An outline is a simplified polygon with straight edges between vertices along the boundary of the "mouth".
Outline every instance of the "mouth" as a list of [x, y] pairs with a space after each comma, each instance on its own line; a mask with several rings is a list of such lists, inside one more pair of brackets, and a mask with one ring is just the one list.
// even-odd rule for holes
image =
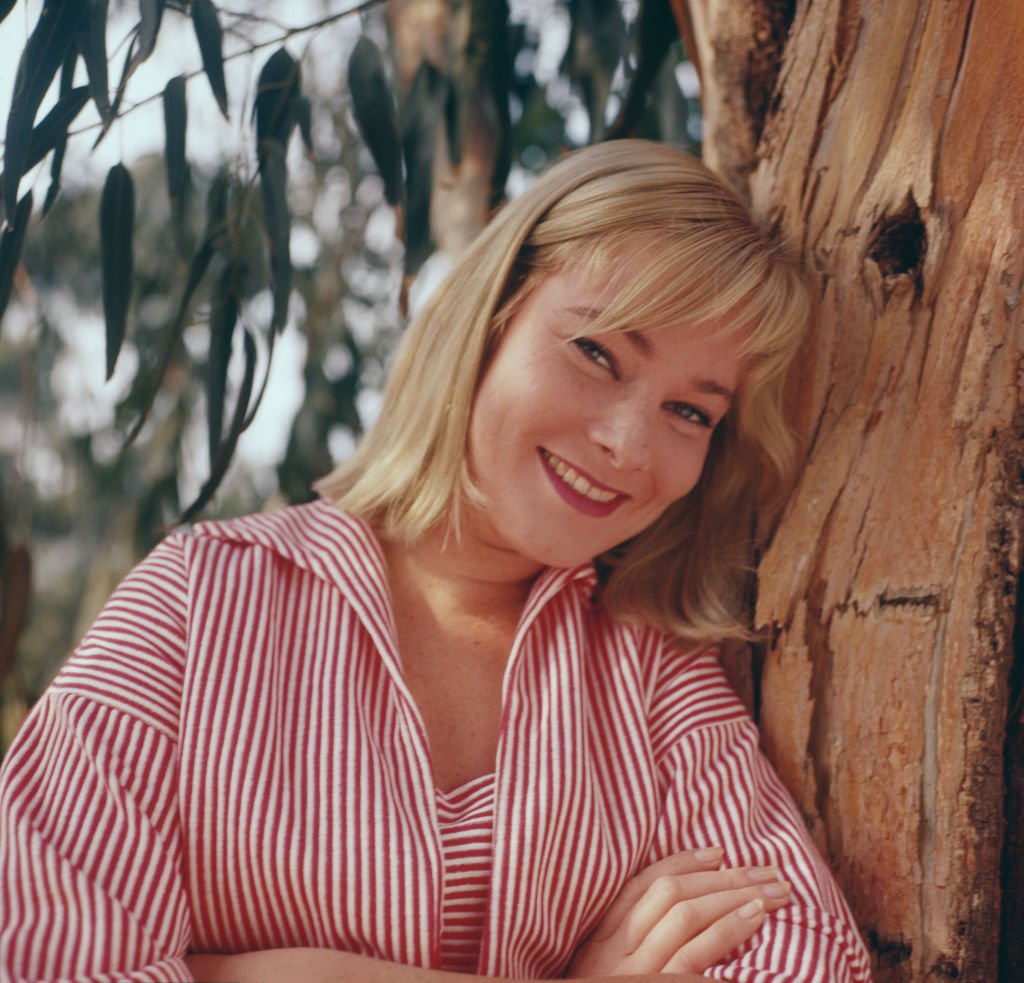
[[584, 514], [598, 517], [608, 515], [620, 506], [629, 496], [598, 482], [593, 478], [582, 473], [567, 462], [541, 447], [539, 451], [546, 474], [557, 492], [568, 504]]

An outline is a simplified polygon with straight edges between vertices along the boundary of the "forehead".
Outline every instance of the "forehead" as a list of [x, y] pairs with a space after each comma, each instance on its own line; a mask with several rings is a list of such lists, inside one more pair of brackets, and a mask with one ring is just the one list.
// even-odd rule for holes
[[698, 378], [710, 380], [704, 389], [731, 399], [741, 379], [745, 363], [743, 348], [746, 333], [738, 320], [728, 315], [696, 323], [683, 319], [648, 322], [625, 311], [619, 316], [608, 316], [616, 308], [621, 290], [615, 284], [578, 270], [569, 269], [556, 272], [539, 281], [524, 302], [525, 319], [534, 326], [529, 330], [547, 343], [555, 337], [587, 337], [616, 336], [636, 358], [635, 368], [642, 363], [657, 367], [676, 382]]
[[540, 277], [531, 285], [528, 294], [534, 306], [550, 310], [577, 323], [577, 332], [594, 336], [612, 333], [622, 333], [633, 346], [644, 351], [650, 350], [653, 334], [682, 328], [707, 338], [737, 336], [743, 339], [748, 338], [753, 326], [741, 310], [717, 309], [687, 303], [688, 284], [678, 281], [656, 288], [644, 289], [642, 262], [633, 261], [566, 267]]

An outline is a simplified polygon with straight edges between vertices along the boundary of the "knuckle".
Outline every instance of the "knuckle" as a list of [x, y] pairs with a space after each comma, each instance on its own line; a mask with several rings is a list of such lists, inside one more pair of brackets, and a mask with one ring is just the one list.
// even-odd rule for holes
[[686, 901], [680, 901], [671, 908], [670, 913], [674, 930], [680, 933], [683, 938], [689, 939], [697, 928], [695, 913], [691, 904]]
[[677, 877], [666, 874], [657, 877], [653, 882], [650, 889], [650, 898], [656, 902], [667, 904], [682, 900], [681, 886]]

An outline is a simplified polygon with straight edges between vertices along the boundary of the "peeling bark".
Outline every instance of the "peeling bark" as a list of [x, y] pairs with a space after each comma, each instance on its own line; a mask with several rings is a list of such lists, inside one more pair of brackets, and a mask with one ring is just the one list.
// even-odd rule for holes
[[[761, 565], [756, 621], [773, 628], [757, 695], [766, 746], [843, 884], [874, 953], [879, 982], [953, 978], [988, 983], [999, 978], [1000, 862], [1005, 834], [1003, 745], [1022, 758], [1019, 719], [1007, 735], [1016, 602], [1024, 549], [1024, 317], [1020, 306], [1024, 268], [1024, 6], [923, 1], [897, 4], [871, 0], [825, 0], [797, 5], [777, 71], [768, 70], [761, 101], [746, 95], [759, 67], [756, 19], [767, 8], [784, 22], [785, 4], [692, 0], [689, 6], [705, 87], [707, 157], [805, 257], [817, 288], [821, 311], [800, 365], [791, 411], [808, 449], [802, 481]], [[1003, 882], [1020, 890], [1020, 817], [1011, 812], [1018, 875]], [[1004, 962], [1015, 945], [1004, 939]]]

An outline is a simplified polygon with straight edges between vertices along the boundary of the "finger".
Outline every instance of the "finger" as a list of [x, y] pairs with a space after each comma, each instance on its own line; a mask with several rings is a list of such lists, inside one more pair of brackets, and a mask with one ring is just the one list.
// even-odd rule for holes
[[657, 878], [633, 907], [622, 919], [613, 934], [618, 935], [622, 949], [626, 952], [634, 952], [651, 931], [677, 904], [716, 893], [754, 886], [779, 884], [781, 880], [776, 867], [742, 868], [677, 875], [663, 875]]
[[633, 909], [653, 884], [662, 877], [712, 870], [721, 862], [724, 851], [718, 847], [711, 847], [677, 853], [646, 868], [626, 883], [603, 916], [592, 937], [598, 941], [608, 938], [618, 930], [624, 919]]
[[727, 956], [752, 937], [761, 928], [770, 909], [762, 899], [752, 899], [719, 919], [679, 949], [665, 964], [663, 973], [701, 973], [724, 960]]
[[756, 887], [752, 886], [717, 892], [677, 903], [657, 922], [631, 956], [630, 963], [635, 965], [634, 972], [663, 972], [669, 961], [689, 944], [717, 922], [736, 912], [750, 902], [756, 902], [760, 911], [774, 910], [788, 902], [789, 886], [785, 881]]

